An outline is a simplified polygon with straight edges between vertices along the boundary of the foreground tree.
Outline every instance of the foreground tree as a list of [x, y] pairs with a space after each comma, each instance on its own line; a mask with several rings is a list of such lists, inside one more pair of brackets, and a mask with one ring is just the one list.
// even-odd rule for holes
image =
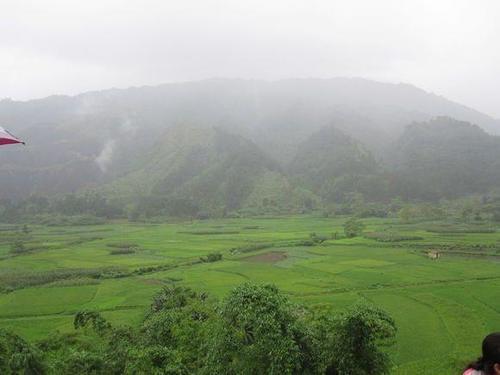
[[[40, 374], [45, 373], [84, 374], [304, 374], [329, 374], [362, 375], [387, 373], [390, 362], [379, 346], [395, 335], [394, 321], [377, 308], [361, 305], [341, 315], [313, 313], [291, 302], [274, 285], [258, 285], [247, 283], [233, 289], [219, 305], [205, 294], [180, 286], [164, 287], [154, 298], [140, 328], [115, 327], [97, 312], [83, 311], [75, 315], [74, 326], [78, 333], [55, 335], [38, 344], [41, 356], [22, 341], [6, 345], [0, 334], [0, 374]], [[44, 367], [38, 358], [43, 358]]]
[[17, 374], [34, 375], [44, 374], [44, 368], [38, 351], [18, 336], [2, 329], [0, 329], [0, 374], [11, 375]]
[[387, 313], [373, 306], [363, 304], [359, 304], [339, 316], [322, 317], [318, 326], [319, 331], [318, 336], [322, 350], [323, 360], [326, 365], [326, 374], [354, 374], [358, 375], [381, 374], [389, 373], [391, 361], [387, 354], [379, 348], [391, 344], [396, 334], [396, 326], [394, 321]]
[[261, 285], [243, 284], [232, 291], [222, 305], [219, 313], [220, 319], [215, 329], [209, 351], [207, 373], [230, 374], [298, 374], [317, 373], [312, 335], [305, 323], [300, 317], [298, 311], [276, 287], [271, 285]]

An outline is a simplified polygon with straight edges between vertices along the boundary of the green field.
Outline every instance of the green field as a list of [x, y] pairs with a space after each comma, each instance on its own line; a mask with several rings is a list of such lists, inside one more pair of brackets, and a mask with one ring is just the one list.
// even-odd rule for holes
[[[97, 226], [31, 227], [29, 234], [10, 226], [0, 227], [0, 286], [6, 291], [0, 294], [0, 327], [8, 328], [30, 340], [42, 339], [53, 330], [72, 331], [73, 314], [82, 309], [97, 309], [114, 324], [139, 324], [153, 294], [164, 284], [180, 283], [221, 297], [233, 287], [245, 281], [274, 283], [292, 299], [313, 308], [342, 310], [362, 298], [383, 308], [395, 318], [398, 326], [397, 340], [391, 350], [395, 374], [454, 373], [468, 360], [477, 356], [483, 335], [500, 328], [500, 233], [490, 227], [482, 233], [471, 226], [436, 223], [403, 224], [391, 219], [367, 219], [365, 232], [376, 234], [348, 239], [342, 237], [344, 218], [322, 218], [306, 216], [275, 218], [210, 220], [164, 224], [140, 224], [118, 223]], [[305, 246], [311, 232], [329, 238], [316, 246]], [[201, 262], [199, 258], [215, 252], [222, 252], [223, 260], [211, 263]], [[23, 239], [27, 251], [17, 254], [11, 252], [12, 242]], [[441, 251], [441, 259], [431, 260], [425, 253], [431, 249]], [[118, 247], [132, 250], [113, 254]]]

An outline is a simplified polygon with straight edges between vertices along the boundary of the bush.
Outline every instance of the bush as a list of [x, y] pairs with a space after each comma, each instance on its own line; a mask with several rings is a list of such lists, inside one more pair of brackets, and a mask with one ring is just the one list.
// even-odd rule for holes
[[200, 257], [200, 260], [203, 262], [211, 263], [212, 262], [216, 262], [222, 260], [222, 254], [218, 253], [211, 253], [204, 257]]
[[420, 236], [404, 235], [388, 232], [373, 232], [369, 233], [367, 233], [364, 237], [366, 238], [375, 240], [381, 242], [391, 242], [410, 241], [414, 241], [423, 240], [423, 237]]
[[229, 251], [233, 254], [241, 253], [245, 253], [274, 247], [274, 243], [262, 243], [258, 244], [252, 244], [234, 248], [233, 248]]
[[58, 269], [42, 272], [26, 272], [22, 273], [18, 272], [7, 273], [7, 272], [0, 274], [0, 289], [16, 289], [47, 284], [63, 280], [86, 278], [96, 279], [116, 273], [122, 273], [122, 269], [112, 268], [103, 268], [99, 269]]
[[225, 230], [227, 231], [221, 230], [205, 230], [201, 231], [181, 231], [177, 233], [182, 234], [201, 235], [216, 235], [233, 234], [237, 234], [241, 233], [239, 231], [231, 230]]
[[440, 233], [495, 233], [496, 229], [492, 227], [487, 226], [475, 225], [469, 225], [465, 224], [461, 225], [443, 224], [436, 224], [431, 227], [427, 227], [426, 230], [427, 232]]
[[109, 243], [105, 245], [112, 248], [135, 248], [139, 247], [139, 245], [135, 243], [127, 242], [121, 242], [117, 243]]
[[364, 223], [359, 220], [355, 218], [351, 218], [345, 222], [344, 225], [344, 232], [347, 238], [352, 238], [362, 234], [362, 232], [365, 226]]
[[111, 255], [119, 255], [132, 254], [136, 252], [137, 251], [133, 248], [116, 248], [109, 251], [110, 256]]
[[312, 234], [311, 232], [309, 236], [311, 240], [314, 244], [320, 244], [329, 239], [327, 238], [329, 237], [321, 235], [317, 235], [317, 234], [313, 232]]
[[22, 254], [27, 252], [29, 251], [25, 246], [23, 242], [18, 240], [13, 243], [10, 248], [10, 253], [16, 255]]
[[45, 369], [38, 350], [30, 345], [20, 337], [7, 331], [0, 329], [0, 374], [29, 374], [36, 375], [45, 373]]
[[50, 226], [69, 226], [92, 225], [101, 225], [106, 223], [106, 219], [99, 217], [88, 215], [76, 215], [72, 216], [54, 215], [40, 215], [32, 218], [38, 224]]

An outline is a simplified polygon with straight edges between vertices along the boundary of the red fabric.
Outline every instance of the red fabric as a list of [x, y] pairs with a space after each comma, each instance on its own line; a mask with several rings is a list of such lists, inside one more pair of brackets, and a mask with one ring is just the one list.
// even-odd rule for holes
[[22, 143], [21, 141], [13, 139], [4, 138], [3, 139], [1, 135], [0, 138], [0, 145], [14, 144], [21, 143]]
[[13, 144], [23, 143], [23, 142], [6, 132], [1, 128], [0, 129], [0, 145], [4, 145]]

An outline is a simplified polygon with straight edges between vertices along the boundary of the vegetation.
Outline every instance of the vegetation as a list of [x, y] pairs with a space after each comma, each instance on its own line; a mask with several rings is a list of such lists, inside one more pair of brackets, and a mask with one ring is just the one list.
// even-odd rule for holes
[[[373, 355], [372, 369], [380, 355], [387, 354], [393, 359], [388, 371], [398, 374], [420, 374], [430, 367], [443, 374], [456, 373], [469, 359], [474, 358], [483, 335], [500, 325], [497, 314], [498, 266], [500, 231], [475, 231], [476, 227], [499, 229], [494, 221], [464, 222], [461, 215], [463, 204], [449, 201], [441, 206], [451, 217], [439, 221], [420, 218], [407, 223], [396, 216], [401, 206], [392, 210], [394, 217], [354, 219], [365, 225], [364, 234], [348, 239], [342, 230], [349, 217], [295, 216], [184, 221], [175, 223], [110, 223], [105, 225], [60, 227], [31, 225], [29, 234], [24, 233], [22, 225], [3, 225], [0, 234], [0, 326], [22, 337], [46, 369], [61, 368], [68, 373], [99, 371], [125, 362], [140, 372], [153, 363], [194, 371], [192, 366], [208, 366], [209, 354], [214, 358], [226, 347], [224, 337], [236, 346], [227, 353], [251, 352], [256, 357], [258, 346], [247, 347], [244, 327], [256, 310], [244, 309], [239, 316], [224, 303], [243, 300], [255, 288], [269, 300], [285, 301], [279, 316], [290, 320], [294, 329], [280, 331], [285, 337], [282, 348], [300, 347], [306, 354], [297, 357], [292, 351], [285, 366], [312, 369], [342, 368], [335, 358], [348, 358], [324, 354], [350, 349], [336, 347], [336, 341], [349, 342], [341, 334], [343, 326], [354, 336], [352, 325], [342, 317], [360, 310], [355, 306], [360, 299], [373, 320], [369, 327], [379, 327], [373, 335], [378, 354]], [[390, 321], [376, 318], [378, 309], [386, 310], [399, 328], [394, 338], [382, 339]], [[179, 289], [182, 308], [165, 312], [164, 306], [174, 299], [165, 291]], [[93, 328], [94, 312], [112, 326], [99, 334]], [[19, 239], [26, 248], [38, 250], [14, 255], [10, 253], [11, 246]], [[187, 313], [208, 315], [207, 324], [183, 318]], [[147, 354], [144, 332], [159, 334]], [[133, 254], [118, 256], [109, 252], [128, 248], [141, 249]], [[249, 281], [258, 283], [259, 287], [246, 287], [234, 288]], [[428, 252], [440, 252], [439, 260], [429, 260]], [[82, 313], [75, 333], [72, 317]], [[157, 343], [170, 337], [167, 351]], [[224, 234], [192, 235], [215, 230]], [[271, 339], [259, 336], [259, 346]], [[428, 231], [446, 227], [450, 232]], [[238, 366], [237, 361], [231, 361], [226, 367]], [[344, 363], [361, 363], [351, 358]], [[262, 284], [276, 284], [277, 290]], [[272, 333], [273, 322], [265, 331]], [[201, 335], [188, 333], [191, 328]]]
[[204, 261], [202, 262], [206, 262], [210, 263], [222, 260], [222, 254], [220, 253], [211, 253], [204, 257], [200, 257], [200, 260]]
[[[40, 158], [37, 170], [16, 154], [5, 154], [10, 179], [2, 179], [0, 197], [0, 355], [0, 373], [324, 373], [363, 374], [380, 373], [421, 374], [431, 367], [434, 373], [455, 373], [475, 352], [482, 335], [499, 327], [498, 303], [500, 244], [499, 140], [472, 124], [444, 117], [399, 129], [401, 136], [388, 144], [385, 140], [394, 129], [368, 128], [349, 115], [330, 127], [306, 114], [278, 114], [271, 109], [262, 121], [290, 124], [286, 130], [266, 129], [267, 140], [255, 138], [245, 124], [248, 116], [240, 117], [241, 128], [224, 126], [240, 116], [235, 112], [214, 116], [220, 109], [216, 104], [207, 114], [220, 128], [206, 127], [193, 117], [192, 125], [178, 124], [162, 130], [156, 124], [164, 123], [165, 111], [137, 116], [146, 129], [140, 143], [132, 145], [118, 135], [114, 157], [103, 164], [99, 157], [102, 136], [81, 143], [78, 132], [53, 137], [67, 163], [60, 165], [50, 156], [54, 145], [36, 150]], [[119, 127], [114, 117], [93, 114], [84, 120], [100, 129]], [[92, 145], [75, 153], [71, 138], [75, 144]], [[68, 129], [75, 125], [71, 116], [64, 121]], [[383, 116], [374, 125], [387, 122]], [[411, 111], [401, 116], [404, 123]], [[451, 113], [463, 113], [455, 106]], [[33, 184], [26, 184], [26, 172]]]
[[363, 230], [365, 226], [363, 222], [358, 219], [354, 218], [349, 218], [344, 224], [344, 232], [346, 237], [349, 238], [355, 237], [361, 235]]
[[[390, 85], [356, 79], [305, 80], [271, 82], [218, 80], [86, 94], [74, 97], [59, 96], [27, 102], [0, 101], [0, 119], [29, 141], [30, 147], [2, 150], [0, 195], [0, 374], [222, 373], [367, 374], [456, 373], [468, 359], [475, 357], [482, 336], [500, 326], [499, 277], [500, 241], [500, 138], [482, 130], [499, 126], [496, 120], [408, 85]], [[443, 113], [457, 118], [432, 117]]]
[[376, 232], [366, 233], [365, 236], [366, 238], [373, 239], [380, 242], [391, 242], [410, 241], [414, 241], [423, 240], [424, 238], [420, 236], [412, 235], [404, 235], [392, 232], [385, 231], [387, 232]]
[[15, 374], [27, 374], [40, 375], [45, 373], [45, 367], [41, 359], [41, 355], [39, 351], [17, 335], [6, 331], [0, 328], [0, 373], [8, 375]]
[[[85, 331], [84, 335], [54, 335], [33, 346], [28, 344], [15, 335], [0, 330], [0, 364], [4, 374], [25, 373], [33, 374], [56, 373], [101, 374], [144, 373], [212, 373], [227, 374], [276, 373], [291, 374], [354, 373], [358, 374], [387, 373], [391, 363], [388, 356], [380, 350], [379, 344], [393, 338], [396, 331], [394, 322], [386, 313], [369, 306], [360, 305], [340, 315], [307, 313], [302, 307], [293, 304], [273, 285], [258, 285], [246, 283], [233, 289], [223, 301], [218, 303], [207, 295], [182, 287], [166, 287], [154, 296], [151, 306], [140, 327], [114, 327], [100, 313], [93, 311], [80, 311], [74, 316], [73, 329]], [[86, 345], [87, 339], [92, 339], [93, 346]]]
[[[50, 190], [39, 189], [40, 195], [16, 195], [21, 189], [6, 189], [0, 197], [0, 220], [9, 223], [59, 225], [89, 225], [102, 224], [108, 219], [127, 218], [130, 222], [161, 221], [161, 217], [199, 219], [311, 213], [321, 208], [326, 216], [345, 215], [360, 217], [392, 217], [396, 212], [404, 223], [432, 218], [441, 221], [447, 214], [436, 202], [448, 199], [468, 201], [459, 213], [464, 221], [500, 218], [500, 197], [496, 190], [500, 180], [497, 164], [500, 153], [500, 140], [472, 124], [445, 117], [438, 117], [426, 123], [414, 123], [408, 126], [397, 141], [387, 147], [387, 155], [377, 155], [360, 140], [336, 127], [318, 128], [293, 147], [294, 151], [287, 162], [274, 159], [253, 141], [226, 129], [184, 126], [172, 126], [141, 156], [125, 162], [124, 170], [95, 183], [92, 188], [70, 189], [71, 193], [52, 195]], [[219, 234], [217, 230], [207, 230], [205, 234]], [[22, 232], [29, 236], [29, 226]]]

